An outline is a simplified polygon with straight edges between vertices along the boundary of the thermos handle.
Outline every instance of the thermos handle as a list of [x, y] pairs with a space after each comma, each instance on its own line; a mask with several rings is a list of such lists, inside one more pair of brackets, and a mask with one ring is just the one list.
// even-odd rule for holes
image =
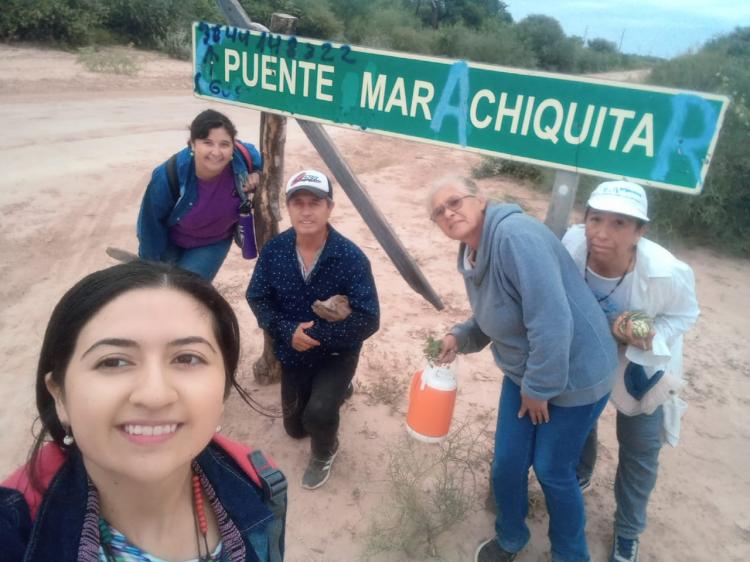
[[424, 369], [419, 373], [420, 381], [420, 386], [419, 384], [420, 391], [424, 391], [426, 386], [426, 380], [424, 374]]

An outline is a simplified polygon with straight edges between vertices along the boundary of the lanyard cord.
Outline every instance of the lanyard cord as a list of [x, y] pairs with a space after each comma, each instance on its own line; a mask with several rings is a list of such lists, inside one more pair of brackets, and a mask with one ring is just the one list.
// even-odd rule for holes
[[[633, 252], [623, 274], [620, 277], [615, 285], [612, 289], [608, 294], [601, 298], [597, 297], [597, 302], [600, 303], [608, 299], [617, 289], [622, 283], [625, 277], [629, 271], [632, 264], [634, 260], [635, 254], [635, 250]], [[590, 254], [588, 251], [587, 253], [584, 271], [584, 279], [588, 286], [588, 265]]]

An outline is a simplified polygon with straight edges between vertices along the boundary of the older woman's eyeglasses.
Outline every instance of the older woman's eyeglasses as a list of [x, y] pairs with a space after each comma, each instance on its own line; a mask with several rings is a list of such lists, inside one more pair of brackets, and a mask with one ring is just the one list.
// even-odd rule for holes
[[461, 208], [465, 198], [474, 197], [474, 195], [469, 194], [462, 196], [453, 196], [448, 199], [442, 204], [433, 209], [430, 218], [435, 223], [440, 217], [444, 215], [445, 211], [448, 210], [455, 212]]

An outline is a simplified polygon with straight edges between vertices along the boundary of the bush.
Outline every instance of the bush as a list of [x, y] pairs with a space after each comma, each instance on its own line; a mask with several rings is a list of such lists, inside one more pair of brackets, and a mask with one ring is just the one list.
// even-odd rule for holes
[[96, 0], [5, 0], [4, 5], [0, 12], [0, 39], [13, 40], [45, 41], [74, 46], [87, 44], [103, 22], [106, 9]]
[[306, 0], [300, 4], [302, 10], [297, 23], [297, 34], [307, 37], [317, 38], [323, 40], [339, 40], [343, 39], [343, 24], [337, 17], [332, 8], [325, 0]]
[[366, 19], [357, 21], [352, 27], [346, 29], [347, 39], [354, 42], [356, 37], [359, 43], [366, 46], [377, 48], [382, 48], [419, 53], [431, 53], [430, 44], [431, 30], [422, 28], [414, 15], [397, 7], [389, 6], [382, 6], [381, 9], [374, 10]]
[[159, 41], [165, 38], [169, 30], [170, 24], [176, 15], [171, 0], [111, 0], [107, 17], [107, 27], [126, 40], [143, 47], [155, 47]]
[[78, 49], [78, 62], [84, 66], [87, 70], [94, 72], [107, 72], [116, 74], [135, 75], [140, 67], [134, 57], [121, 50], [111, 50], [113, 49], [101, 50], [91, 46]]
[[494, 157], [484, 156], [478, 166], [472, 170], [472, 177], [479, 179], [501, 175], [511, 177], [520, 180], [527, 181], [540, 185], [544, 177], [543, 169], [539, 166], [522, 162]]
[[518, 67], [536, 67], [536, 59], [533, 53], [522, 43], [517, 34], [514, 27], [501, 23], [487, 25], [479, 30], [470, 29], [460, 25], [442, 28], [434, 33], [432, 44], [433, 53], [452, 58], [460, 58], [480, 62]]
[[556, 71], [565, 71], [572, 69], [572, 61], [575, 48], [574, 43], [566, 37], [559, 22], [553, 18], [545, 15], [534, 14], [528, 16], [519, 22], [515, 27], [521, 39], [535, 55], [541, 69]]
[[479, 501], [481, 491], [485, 491], [492, 445], [487, 428], [473, 428], [465, 422], [452, 431], [444, 441], [438, 444], [423, 444], [409, 437], [402, 437], [397, 444], [389, 446], [388, 482], [390, 495], [383, 513], [372, 520], [365, 539], [366, 545], [365, 557], [384, 552], [404, 552], [411, 560], [423, 560], [427, 557], [435, 557], [439, 555], [437, 542], [440, 536], [462, 520]]
[[191, 60], [192, 54], [192, 36], [189, 30], [175, 30], [167, 32], [165, 37], [158, 41], [157, 45], [158, 49], [173, 58], [180, 60]]

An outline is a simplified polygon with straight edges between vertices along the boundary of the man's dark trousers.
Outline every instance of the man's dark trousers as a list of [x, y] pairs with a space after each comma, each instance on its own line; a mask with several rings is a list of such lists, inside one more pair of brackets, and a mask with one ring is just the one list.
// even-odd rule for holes
[[344, 401], [348, 387], [355, 373], [359, 357], [359, 350], [329, 354], [313, 367], [299, 368], [282, 367], [281, 389], [284, 426], [289, 436], [300, 439], [310, 434], [313, 455], [320, 459], [327, 459], [336, 452], [338, 445], [337, 435], [340, 417], [339, 410]]

